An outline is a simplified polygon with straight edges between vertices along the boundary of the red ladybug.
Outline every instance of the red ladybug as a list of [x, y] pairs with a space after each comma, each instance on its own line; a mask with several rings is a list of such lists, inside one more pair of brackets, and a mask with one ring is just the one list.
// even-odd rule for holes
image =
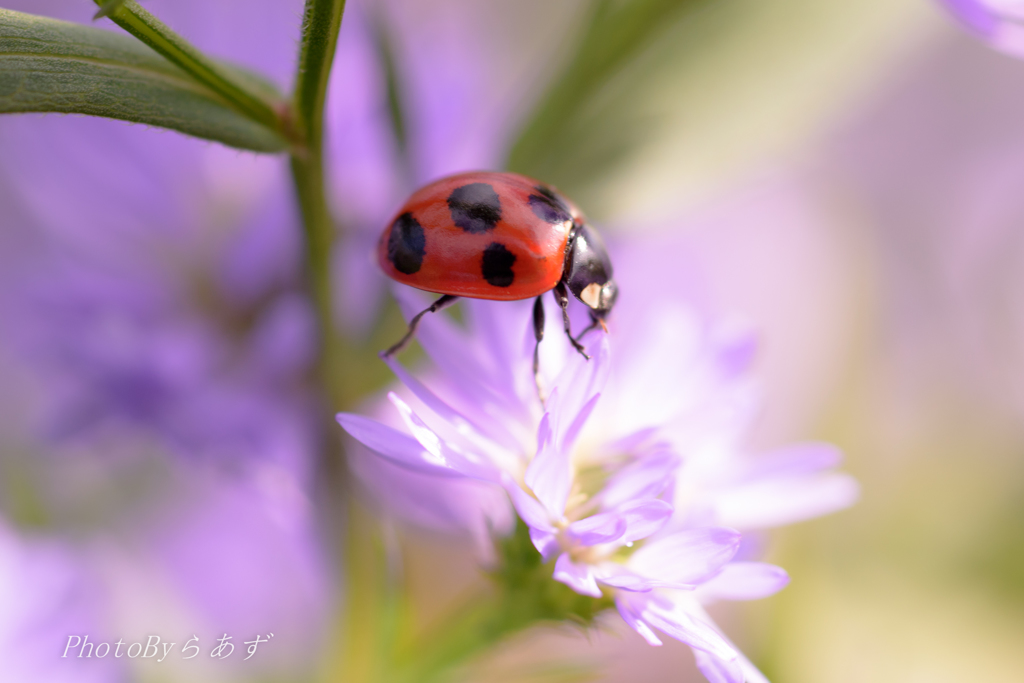
[[[473, 172], [446, 177], [421, 188], [410, 197], [381, 236], [378, 246], [378, 260], [385, 273], [397, 282], [444, 295], [410, 321], [407, 334], [383, 354], [388, 357], [404, 348], [412, 338], [422, 316], [452, 304], [460, 297], [500, 300], [519, 300], [537, 296], [532, 316], [538, 346], [543, 336], [544, 311], [540, 295], [552, 290], [562, 310], [566, 334], [575, 348], [586, 357], [583, 347], [572, 337], [567, 310], [569, 291], [590, 309], [592, 323], [579, 337], [603, 322], [618, 296], [610, 261], [600, 237], [588, 224], [579, 209], [550, 187], [530, 178], [513, 173]], [[537, 370], [537, 352], [535, 348], [533, 369]]]

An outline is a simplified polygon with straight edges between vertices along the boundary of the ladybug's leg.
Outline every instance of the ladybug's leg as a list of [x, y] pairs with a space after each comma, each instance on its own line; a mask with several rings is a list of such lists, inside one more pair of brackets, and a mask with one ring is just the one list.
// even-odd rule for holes
[[443, 295], [435, 301], [427, 308], [415, 315], [409, 322], [407, 332], [402, 339], [381, 354], [383, 358], [388, 358], [405, 348], [414, 336], [422, 317], [428, 313], [433, 313], [441, 310], [455, 303], [459, 297], [451, 295]]
[[533, 324], [536, 342], [533, 357], [533, 372], [538, 395], [543, 405], [544, 402], [544, 396], [539, 373], [539, 347], [544, 335], [545, 317], [545, 313], [543, 305], [542, 297], [538, 296], [535, 301], [533, 312]]
[[567, 311], [569, 300], [567, 291], [563, 282], [559, 282], [552, 291], [561, 308], [565, 332], [570, 342], [576, 350], [588, 360], [590, 360], [590, 356], [585, 351], [584, 347], [572, 336], [569, 316]]

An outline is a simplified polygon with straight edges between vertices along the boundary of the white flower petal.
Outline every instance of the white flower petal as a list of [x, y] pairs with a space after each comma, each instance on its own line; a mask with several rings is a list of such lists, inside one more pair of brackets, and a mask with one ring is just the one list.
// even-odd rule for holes
[[673, 601], [655, 593], [628, 593], [624, 592], [619, 594], [617, 600], [627, 604], [637, 618], [645, 622], [650, 626], [696, 649], [701, 650], [721, 660], [738, 660], [738, 653], [728, 640], [724, 638], [710, 622], [689, 612], [681, 601]]
[[556, 533], [535, 527], [530, 527], [529, 533], [532, 543], [541, 555], [543, 563], [548, 563], [561, 549]]
[[842, 452], [832, 444], [812, 442], [791, 445], [752, 457], [745, 461], [741, 467], [740, 481], [754, 481], [769, 478], [787, 478], [812, 474], [837, 467], [842, 462]]
[[483, 433], [479, 426], [470, 418], [454, 409], [412, 375], [395, 359], [391, 357], [383, 357], [384, 361], [401, 382], [425, 405], [439, 417], [450, 424], [458, 434], [463, 436], [476, 445], [493, 448], [497, 447]]
[[336, 416], [339, 424], [354, 438], [382, 457], [395, 464], [413, 471], [436, 476], [463, 477], [468, 476], [427, 451], [417, 440], [406, 434], [368, 418], [358, 415], [341, 413]]
[[[526, 470], [524, 481], [546, 508], [551, 519], [556, 520], [564, 516], [566, 503], [572, 486], [572, 470], [569, 453], [557, 448], [553, 429], [551, 423], [551, 413], [545, 413], [538, 428], [538, 436], [537, 453]], [[557, 399], [557, 393], [552, 393], [552, 400]]]
[[744, 676], [738, 658], [728, 659], [719, 658], [699, 649], [694, 649], [696, 663], [698, 667], [710, 683], [744, 683]]
[[589, 344], [588, 351], [592, 356], [589, 362], [577, 353], [571, 354], [564, 369], [555, 380], [547, 405], [553, 417], [552, 427], [555, 433], [556, 442], [563, 451], [570, 449], [583, 424], [596, 405], [595, 397], [601, 393], [607, 383], [610, 367], [610, 356], [608, 335], [599, 335], [596, 342]]
[[669, 520], [673, 512], [673, 507], [667, 502], [655, 499], [634, 501], [620, 506], [616, 511], [624, 519], [626, 526], [625, 532], [620, 540], [624, 543], [636, 541], [649, 537], [661, 529]]
[[546, 509], [542, 504], [526, 492], [507, 474], [503, 474], [501, 481], [502, 485], [508, 493], [519, 516], [526, 524], [532, 528], [552, 533], [556, 531], [552, 525]]
[[645, 544], [628, 561], [628, 567], [637, 574], [666, 583], [696, 585], [714, 576], [735, 554], [739, 548], [740, 533], [732, 529], [711, 527], [681, 531]]
[[488, 461], [478, 455], [461, 452], [428, 427], [424, 421], [404, 402], [393, 392], [389, 392], [388, 397], [398, 410], [406, 425], [415, 438], [431, 455], [438, 464], [449, 467], [472, 477], [491, 482], [499, 482], [499, 471]]
[[758, 562], [732, 562], [724, 566], [719, 574], [701, 585], [697, 590], [697, 597], [704, 603], [716, 600], [751, 600], [760, 599], [775, 594], [789, 583], [789, 577], [785, 570], [774, 565]]
[[574, 522], [566, 528], [566, 536], [576, 544], [584, 546], [592, 546], [612, 542], [620, 539], [627, 530], [627, 521], [622, 515], [616, 512], [607, 512], [591, 516]]
[[797, 522], [827, 514], [846, 508], [855, 502], [859, 496], [859, 485], [851, 476], [841, 473], [828, 473], [816, 475], [772, 480], [731, 487], [723, 491], [714, 501], [716, 517], [721, 524], [742, 529], [768, 528]]
[[602, 505], [607, 508], [613, 508], [629, 501], [647, 498], [655, 498], [665, 492], [674, 482], [674, 473], [680, 463], [679, 457], [669, 450], [659, 450], [639, 458], [617, 472], [606, 484], [600, 496]]
[[645, 639], [651, 646], [660, 646], [664, 644], [661, 641], [650, 627], [642, 620], [627, 598], [620, 595], [616, 599], [616, 606], [620, 615], [626, 623]]
[[553, 578], [569, 586], [578, 593], [596, 598], [603, 596], [595, 578], [592, 566], [585, 563], [574, 563], [568, 553], [563, 553], [556, 561]]

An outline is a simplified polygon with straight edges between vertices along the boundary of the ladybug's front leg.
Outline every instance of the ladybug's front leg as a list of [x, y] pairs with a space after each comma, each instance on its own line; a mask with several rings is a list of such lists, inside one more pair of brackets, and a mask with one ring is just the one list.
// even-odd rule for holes
[[552, 291], [562, 311], [563, 320], [565, 332], [570, 342], [576, 350], [588, 360], [590, 360], [590, 356], [586, 353], [584, 348], [573, 336], [571, 332], [571, 326], [569, 316], [567, 310], [569, 302], [568, 294], [564, 282], [559, 282]]
[[432, 305], [420, 312], [411, 319], [409, 323], [407, 332], [402, 339], [381, 354], [381, 358], [388, 358], [405, 348], [414, 336], [420, 321], [423, 316], [428, 313], [433, 313], [443, 309], [455, 303], [459, 297], [451, 295], [444, 295], [434, 301]]

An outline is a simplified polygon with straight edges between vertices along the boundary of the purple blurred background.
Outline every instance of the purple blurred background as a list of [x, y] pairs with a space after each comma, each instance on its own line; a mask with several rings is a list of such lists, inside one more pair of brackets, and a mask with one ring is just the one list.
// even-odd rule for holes
[[[864, 490], [853, 510], [776, 533], [769, 559], [788, 568], [794, 584], [776, 598], [714, 613], [773, 681], [1011, 681], [1024, 664], [1024, 478], [1024, 306], [1021, 292], [1024, 165], [1024, 65], [963, 31], [939, 5], [907, 0], [825, 3], [802, 0], [724, 0], [664, 29], [579, 112], [575, 143], [584, 152], [625, 135], [628, 150], [593, 174], [567, 152], [550, 179], [586, 208], [624, 256], [658, 252], [671, 295], [758, 333], [762, 403], [748, 445], [761, 449], [811, 437], [838, 443]], [[312, 312], [301, 294], [299, 230], [286, 162], [119, 122], [64, 116], [0, 118], [0, 660], [10, 681], [253, 680], [332, 679], [331, 642], [344, 598], [335, 529], [318, 506], [322, 436], [308, 375], [316, 350]], [[349, 1], [327, 110], [332, 201], [346, 234], [335, 256], [339, 292], [338, 324], [355, 336], [371, 334], [387, 290], [367, 254], [385, 220], [410, 189], [440, 174], [502, 165], [523, 123], [570, 56], [586, 5], [581, 2], [472, 3], [467, 0]], [[264, 71], [284, 90], [293, 72], [301, 1], [148, 0], [144, 6], [210, 53]], [[533, 631], [504, 645], [480, 670], [507, 669], [507, 680], [538, 680], [565, 659], [606, 670], [607, 680], [654, 681], [697, 675], [681, 644], [655, 649], [612, 627], [588, 639], [552, 629]], [[426, 626], [480, 579], [472, 538], [396, 525], [416, 613]], [[199, 638], [205, 651], [194, 661], [60, 659], [68, 634], [113, 642]], [[1, 6], [88, 23], [95, 7], [84, 0], [0, 0]], [[393, 134], [379, 32], [393, 48], [406, 113], [404, 141]], [[275, 632], [250, 661], [210, 659], [207, 647], [226, 631], [236, 643]]]

